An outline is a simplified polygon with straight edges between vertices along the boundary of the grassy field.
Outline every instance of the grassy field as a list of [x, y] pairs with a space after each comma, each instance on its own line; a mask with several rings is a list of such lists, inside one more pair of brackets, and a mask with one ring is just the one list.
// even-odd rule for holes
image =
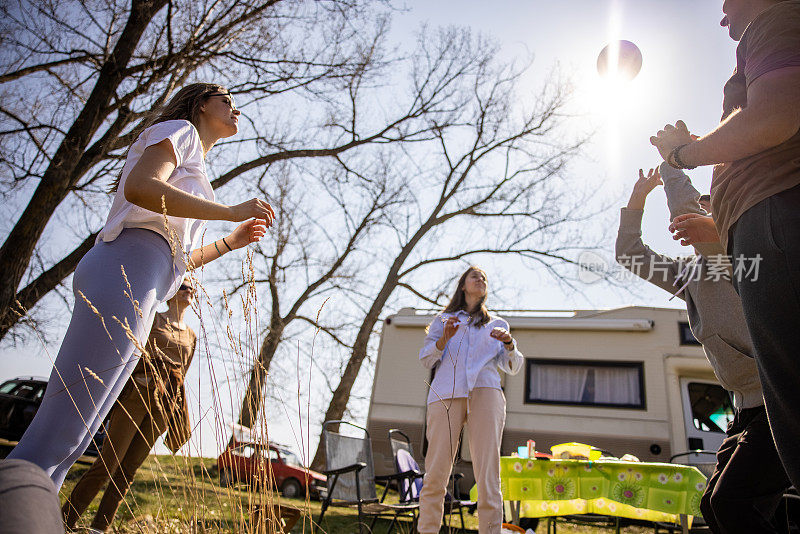
[[[245, 487], [225, 488], [219, 486], [214, 459], [206, 459], [151, 455], [139, 471], [129, 494], [119, 511], [112, 531], [116, 533], [154, 533], [173, 534], [196, 533], [259, 533], [251, 520], [250, 511], [254, 506], [275, 500], [303, 510], [304, 515], [291, 533], [312, 533], [310, 517], [319, 518], [321, 506], [319, 502], [285, 499], [272, 492], [254, 492]], [[348, 509], [330, 508], [318, 532], [333, 534], [353, 534], [358, 532], [356, 512]], [[565, 534], [597, 534], [614, 532], [611, 528], [580, 526], [559, 522], [557, 532]], [[86, 469], [86, 465], [78, 464], [72, 469], [62, 490], [62, 501]], [[99, 495], [92, 504], [79, 525], [88, 526], [99, 502]], [[621, 531], [627, 534], [651, 533], [653, 529], [637, 526], [626, 526]], [[470, 532], [477, 533], [477, 518], [467, 513], [466, 520]], [[397, 533], [412, 533], [410, 521], [402, 521]], [[380, 521], [373, 532], [381, 534], [386, 532], [388, 521]], [[546, 524], [543, 520], [537, 532], [547, 532]], [[279, 532], [272, 527], [260, 530], [265, 533]]]

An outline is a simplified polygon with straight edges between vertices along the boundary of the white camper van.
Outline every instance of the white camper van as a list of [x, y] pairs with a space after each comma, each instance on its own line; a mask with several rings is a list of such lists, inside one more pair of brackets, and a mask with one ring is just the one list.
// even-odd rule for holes
[[[724, 430], [733, 416], [732, 400], [716, 380], [711, 367], [689, 329], [686, 310], [643, 307], [628, 307], [619, 309], [550, 313], [533, 311], [500, 313], [508, 322], [526, 361], [520, 374], [505, 377], [503, 386], [507, 402], [507, 416], [501, 454], [509, 455], [529, 439], [535, 440], [537, 450], [548, 452], [552, 445], [571, 441], [590, 444], [620, 456], [629, 452], [643, 461], [668, 462], [673, 454], [696, 449], [716, 450], [724, 438]], [[367, 425], [372, 438], [376, 473], [387, 473], [395, 471], [387, 431], [396, 427], [410, 436], [417, 459], [422, 463], [425, 446], [426, 399], [432, 374], [418, 363], [418, 353], [434, 312], [405, 308], [384, 320]], [[469, 451], [465, 432], [456, 468], [472, 479]], [[464, 488], [470, 488], [472, 480], [465, 480]], [[701, 460], [714, 462], [711, 455]]]

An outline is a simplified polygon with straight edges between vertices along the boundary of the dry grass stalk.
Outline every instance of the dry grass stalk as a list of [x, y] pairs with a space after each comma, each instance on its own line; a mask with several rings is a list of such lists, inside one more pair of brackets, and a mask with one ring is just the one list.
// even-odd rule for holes
[[[280, 505], [282, 499], [269, 482], [274, 479], [271, 462], [266, 462], [257, 477], [258, 484], [253, 487], [209, 490], [209, 482], [216, 482], [216, 473], [203, 466], [198, 472], [188, 456], [176, 456], [173, 465], [164, 465], [156, 456], [151, 456], [151, 474], [141, 473], [136, 478], [146, 477], [153, 488], [149, 495], [159, 503], [159, 514], [145, 513], [145, 503], [140, 503], [131, 495], [125, 500], [113, 528], [113, 532], [162, 532], [173, 533], [230, 532], [253, 534], [283, 534], [273, 505]], [[258, 300], [252, 254], [249, 250], [241, 264], [241, 277], [246, 287], [234, 311], [228, 293], [222, 292], [221, 307], [211, 299], [207, 290], [197, 278], [202, 269], [188, 271], [196, 291], [197, 298], [192, 306], [200, 320], [198, 344], [206, 354], [212, 393], [212, 406], [207, 408], [201, 419], [212, 418], [214, 431], [221, 451], [230, 438], [230, 429], [225, 416], [237, 407], [243, 391], [231, 386], [225, 403], [219, 394], [226, 383], [242, 387], [238, 377], [243, 375], [258, 362], [260, 332], [258, 317]], [[159, 354], [150, 355], [128, 320], [112, 316], [136, 351], [148, 361]], [[270, 444], [269, 425], [261, 419], [252, 431], [253, 437], [266, 446]], [[301, 406], [301, 383], [298, 378], [297, 388], [298, 394], [297, 417], [310, 426], [310, 398], [307, 405]], [[301, 426], [297, 439], [302, 459], [308, 460], [307, 439], [311, 429]], [[143, 315], [139, 302], [132, 298], [132, 291], [126, 275], [122, 268], [126, 289], [122, 291], [141, 319]], [[103, 316], [84, 294], [78, 294], [100, 320], [108, 336], [112, 339]], [[170, 407], [159, 403], [160, 395], [155, 395], [147, 409], [151, 416]], [[185, 447], [187, 453], [199, 453], [199, 439], [196, 434]], [[98, 370], [84, 368], [87, 376], [103, 384]], [[311, 523], [310, 513], [306, 510], [302, 518], [303, 532], [307, 531]], [[157, 390], [166, 391], [160, 374], [153, 372]], [[266, 399], [260, 413], [274, 413], [275, 406], [266, 406]], [[177, 509], [170, 509], [169, 504], [177, 500], [183, 504]], [[221, 510], [229, 510], [226, 520], [221, 523]], [[253, 520], [254, 510], [261, 510], [260, 519]], [[175, 484], [175, 470], [183, 483]], [[91, 519], [87, 513], [82, 522], [87, 525]], [[146, 393], [137, 384], [137, 389], [143, 397]], [[301, 377], [298, 350], [297, 369]], [[311, 388], [309, 368], [307, 388]], [[324, 303], [316, 315], [319, 320]], [[223, 363], [220, 369], [216, 364], [217, 360]], [[195, 421], [196, 430], [202, 421]], [[137, 519], [124, 520], [126, 515]], [[217, 322], [224, 317], [224, 325]], [[173, 252], [175, 243], [170, 243]]]

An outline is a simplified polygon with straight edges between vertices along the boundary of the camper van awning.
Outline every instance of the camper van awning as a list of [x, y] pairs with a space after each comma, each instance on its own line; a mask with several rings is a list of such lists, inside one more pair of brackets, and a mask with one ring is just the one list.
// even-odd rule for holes
[[[562, 330], [601, 331], [629, 331], [646, 332], [653, 330], [654, 322], [649, 319], [614, 319], [592, 318], [546, 317], [511, 317], [505, 317], [512, 329], [535, 330]], [[391, 324], [397, 327], [426, 327], [431, 321], [434, 315], [395, 315], [391, 318]]]

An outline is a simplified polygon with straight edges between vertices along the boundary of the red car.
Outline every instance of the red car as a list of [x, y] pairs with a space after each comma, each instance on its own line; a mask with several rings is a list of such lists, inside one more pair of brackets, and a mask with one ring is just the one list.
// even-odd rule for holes
[[266, 481], [271, 481], [271, 485], [281, 491], [285, 498], [305, 498], [307, 487], [311, 498], [322, 499], [327, 492], [325, 476], [315, 471], [303, 467], [299, 457], [286, 448], [271, 444], [268, 447], [260, 443], [233, 441], [218, 458], [218, 464], [221, 486], [228, 486], [241, 482], [260, 487]]

